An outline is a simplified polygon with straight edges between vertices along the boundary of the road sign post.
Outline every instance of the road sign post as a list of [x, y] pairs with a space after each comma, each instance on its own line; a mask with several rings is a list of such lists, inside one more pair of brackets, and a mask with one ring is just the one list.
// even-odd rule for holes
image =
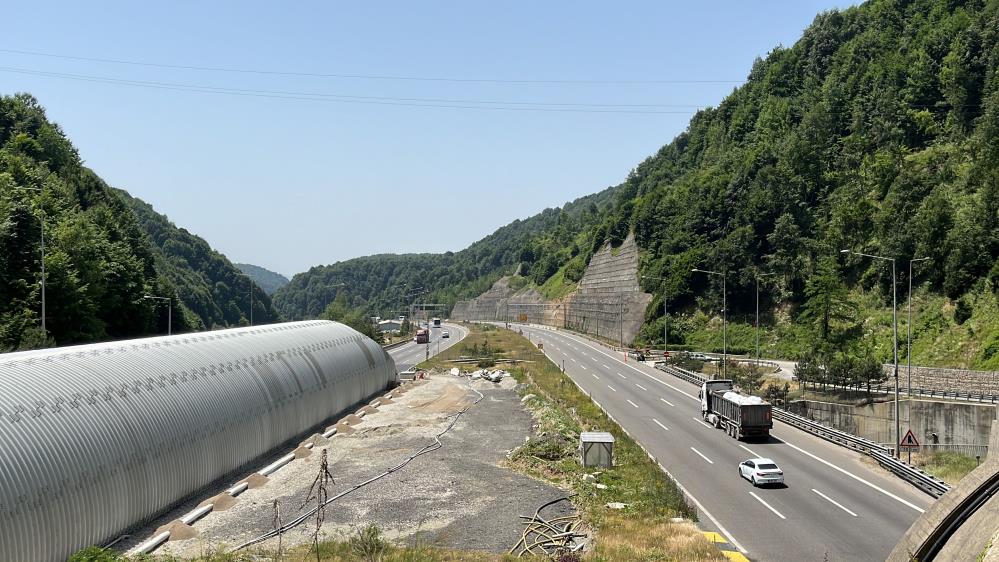
[[898, 444], [899, 452], [905, 450], [908, 454], [908, 461], [911, 465], [911, 452], [914, 450], [918, 451], [920, 446], [910, 427]]

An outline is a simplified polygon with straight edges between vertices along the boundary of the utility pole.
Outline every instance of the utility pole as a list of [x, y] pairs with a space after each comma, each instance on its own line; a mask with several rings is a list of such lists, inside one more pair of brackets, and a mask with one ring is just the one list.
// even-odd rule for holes
[[899, 398], [899, 374], [898, 349], [897, 306], [896, 259], [885, 257], [862, 253], [844, 249], [840, 253], [847, 254], [852, 254], [891, 262], [892, 268], [893, 323], [894, 392], [895, 441], [894, 449], [896, 458], [900, 458], [900, 453], [899, 446], [901, 437], [900, 433]]
[[760, 331], [759, 308], [759, 288], [760, 278], [763, 277], [777, 275], [774, 273], [765, 273], [763, 274], [757, 273], [755, 277], [756, 283], [756, 362], [757, 368], [759, 368], [760, 362]]
[[168, 336], [172, 334], [172, 298], [165, 297], [146, 295], [142, 298], [156, 300], [162, 300], [168, 302]]
[[[663, 290], [664, 326], [663, 332], [664, 338], [664, 361], [665, 359], [665, 355], [668, 351], [668, 324], [667, 319], [666, 296], [665, 287]], [[663, 277], [659, 277], [642, 275], [641, 278], [646, 279], [650, 279], [662, 281], [667, 279]]]
[[909, 288], [907, 296], [908, 313], [907, 330], [907, 392], [910, 402], [908, 409], [911, 415], [911, 400], [912, 396], [911, 373], [911, 348], [912, 326], [912, 279], [913, 263], [931, 260], [928, 256], [909, 260]]
[[723, 366], [723, 378], [727, 378], [727, 286], [727, 272], [717, 272], [693, 268], [691, 272], [699, 272], [711, 275], [721, 276], [723, 283]]

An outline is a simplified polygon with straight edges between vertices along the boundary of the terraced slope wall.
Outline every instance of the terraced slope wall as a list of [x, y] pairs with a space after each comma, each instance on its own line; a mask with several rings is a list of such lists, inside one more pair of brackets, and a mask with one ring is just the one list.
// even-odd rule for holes
[[546, 300], [536, 289], [528, 287], [515, 291], [509, 287], [510, 277], [501, 278], [487, 291], [474, 299], [456, 303], [450, 318], [457, 320], [525, 322], [568, 328], [629, 344], [641, 329], [646, 308], [653, 297], [641, 291], [638, 281], [639, 248], [630, 235], [617, 249], [607, 245], [592, 257], [576, 292], [561, 300]]

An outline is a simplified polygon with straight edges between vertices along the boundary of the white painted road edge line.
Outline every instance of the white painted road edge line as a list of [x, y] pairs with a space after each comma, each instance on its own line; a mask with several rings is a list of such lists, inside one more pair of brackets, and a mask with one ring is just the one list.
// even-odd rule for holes
[[804, 454], [850, 477], [857, 481], [862, 483], [915, 510], [920, 513], [924, 513], [925, 511], [912, 503], [872, 483], [813, 454], [790, 443], [785, 440], [781, 439], [783, 443]]
[[644, 387], [636, 383], [636, 387], [637, 387], [643, 391], [646, 391], [647, 393], [647, 389]]
[[[742, 554], [749, 554], [749, 551], [742, 546], [734, 537], [704, 506], [697, 498], [686, 489], [678, 479], [674, 477], [670, 471], [636, 439], [631, 434], [627, 429], [618, 422], [615, 417], [601, 405], [577, 382], [571, 377], [567, 377], [576, 385], [579, 390], [589, 397], [611, 420], [621, 428], [623, 432], [631, 438], [657, 465], [663, 473], [673, 481], [681, 492], [694, 503], [698, 510], [706, 516], [715, 526], [720, 533], [726, 537], [730, 544], [734, 545]], [[543, 354], [548, 358], [547, 352], [543, 351]]]
[[660, 398], [661, 401], [672, 407], [675, 407], [675, 405], [667, 400], [663, 398]]
[[847, 513], [855, 517], [858, 517], [858, 515], [841, 504], [814, 488], [811, 490], [834, 505], [838, 507]]
[[747, 447], [741, 444], [738, 445], [743, 449], [747, 451], [755, 457], [758, 458], [762, 456], [758, 454]]
[[[886, 495], [915, 510], [920, 513], [924, 513], [925, 510], [890, 492], [815, 455], [787, 442], [788, 441], [781, 440], [786, 444], [795, 449], [832, 468]], [[699, 401], [700, 399], [692, 395], [629, 364], [624, 364], [630, 368], [691, 398]], [[598, 349], [582, 341], [564, 334], [564, 333], [557, 331], [553, 333], [562, 334], [567, 338], [586, 346], [607, 356], [616, 359], [617, 358]], [[693, 418], [708, 427], [712, 427], [697, 418]]]
[[701, 457], [710, 464], [714, 464], [712, 460], [711, 460], [695, 448], [691, 446], [690, 449], [695, 452], [695, 453]]
[[638, 405], [629, 399], [626, 399], [626, 401], [634, 407], [636, 408], [640, 407]]
[[[700, 401], [699, 398], [664, 381], [637, 368], [632, 365], [622, 361], [616, 357], [588, 344], [586, 342], [579, 340], [564, 333], [556, 330], [554, 333], [559, 334], [567, 338], [577, 342], [598, 352], [606, 356], [611, 358], [629, 368], [655, 381], [665, 385], [680, 393], [685, 395], [694, 400]], [[626, 378], [622, 373], [618, 373], [619, 377]]]
[[664, 430], [668, 431], [670, 429], [669, 428], [665, 426], [660, 422], [656, 419], [652, 418], [654, 419], [651, 420]]
[[786, 520], [786, 517], [783, 515], [773, 507], [766, 502], [755, 493], [753, 492], [749, 492], [751, 496], [752, 496], [771, 511], [783, 520]]

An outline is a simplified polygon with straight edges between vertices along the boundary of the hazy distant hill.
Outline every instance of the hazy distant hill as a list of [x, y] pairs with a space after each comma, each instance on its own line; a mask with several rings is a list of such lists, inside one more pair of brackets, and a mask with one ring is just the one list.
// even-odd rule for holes
[[247, 275], [269, 295], [272, 295], [281, 287], [289, 283], [288, 279], [280, 274], [252, 264], [236, 263], [234, 265]]

